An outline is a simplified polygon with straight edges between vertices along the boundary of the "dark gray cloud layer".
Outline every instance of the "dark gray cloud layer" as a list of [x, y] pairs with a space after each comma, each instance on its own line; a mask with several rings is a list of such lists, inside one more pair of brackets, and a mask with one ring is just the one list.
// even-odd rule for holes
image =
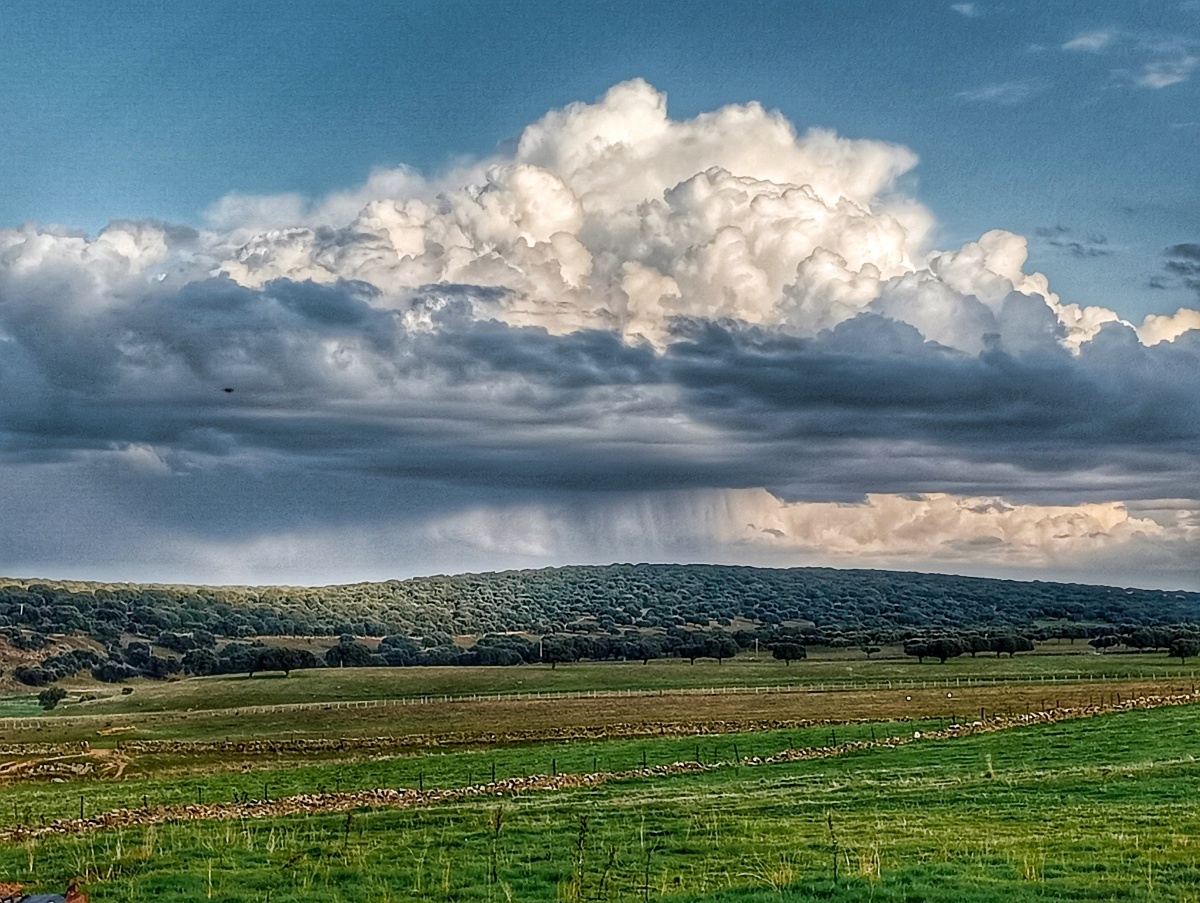
[[[323, 200], [234, 196], [215, 206], [211, 230], [197, 232], [150, 222], [116, 222], [93, 237], [61, 228], [0, 230], [0, 501], [25, 517], [0, 525], [0, 562], [186, 560], [203, 569], [224, 554], [307, 565], [332, 543], [351, 561], [387, 562], [402, 551], [409, 573], [458, 545], [545, 563], [610, 549], [746, 559], [765, 550], [789, 564], [810, 553], [894, 562], [986, 559], [996, 567], [1103, 558], [1118, 546], [1145, 563], [1161, 548], [1176, 571], [1193, 567], [1200, 439], [1200, 311], [1186, 308], [1130, 326], [1113, 311], [1060, 299], [1041, 274], [1026, 272], [1027, 239], [998, 229], [952, 250], [929, 249], [935, 219], [897, 180], [918, 162], [909, 149], [814, 129], [804, 133], [755, 103], [673, 121], [661, 93], [636, 79], [531, 123], [512, 149], [429, 180], [401, 166]], [[1175, 288], [1193, 282], [1200, 253], [1184, 243], [1168, 249], [1162, 274]], [[1107, 242], [1053, 227], [1039, 238], [1080, 258], [1106, 254]]]
[[1168, 247], [1164, 253], [1166, 258], [1165, 269], [1170, 276], [1187, 288], [1200, 293], [1200, 244], [1194, 243], [1183, 243]]
[[1036, 230], [1036, 235], [1051, 246], [1069, 253], [1076, 258], [1085, 259], [1109, 256], [1113, 253], [1106, 236], [1090, 233], [1085, 236], [1078, 236], [1069, 229], [1061, 225], [1050, 227], [1041, 227]]
[[[437, 306], [418, 294], [405, 310], [384, 309], [371, 286], [347, 281], [327, 286], [278, 280], [253, 290], [219, 277], [138, 298], [130, 304], [76, 318], [60, 316], [53, 304], [0, 306], [0, 447], [8, 461], [62, 460], [82, 452], [151, 446], [167, 468], [182, 473], [227, 462], [285, 471], [358, 472], [494, 486], [603, 489], [769, 486], [795, 497], [852, 497], [866, 491], [930, 491], [949, 481], [961, 491], [1059, 499], [1117, 492], [1124, 498], [1177, 496], [1200, 480], [1200, 331], [1147, 348], [1127, 326], [1110, 322], [1076, 356], [1049, 339], [1021, 353], [1009, 353], [999, 332], [977, 356], [928, 342], [909, 324], [866, 312], [812, 339], [733, 322], [678, 321], [671, 341], [660, 350], [596, 329], [559, 334], [472, 316], [463, 291], [440, 285]], [[1048, 307], [1023, 295], [1012, 303], [1036, 319]], [[425, 311], [421, 326], [404, 325], [413, 310]]]

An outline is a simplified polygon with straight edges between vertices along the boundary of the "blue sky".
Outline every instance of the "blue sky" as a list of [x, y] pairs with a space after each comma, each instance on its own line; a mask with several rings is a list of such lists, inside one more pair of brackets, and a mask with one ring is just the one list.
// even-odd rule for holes
[[[619, 81], [640, 76], [666, 93], [677, 118], [751, 99], [783, 112], [799, 129], [823, 125], [845, 135], [899, 142], [919, 153], [915, 193], [936, 213], [944, 243], [963, 242], [999, 226], [1031, 237], [1031, 259], [1070, 300], [1106, 305], [1129, 317], [1172, 311], [1188, 298], [1183, 288], [1149, 288], [1166, 247], [1194, 240], [1200, 196], [1200, 79], [1190, 67], [1200, 52], [1200, 6], [1188, 2], [937, 3], [804, 2], [704, 3], [259, 2], [255, 3], [51, 2], [7, 9], [0, 45], [5, 140], [0, 148], [0, 224], [57, 223], [95, 231], [113, 217], [152, 217], [196, 225], [209, 205], [228, 192], [322, 194], [362, 182], [372, 167], [406, 164], [431, 173], [462, 156], [487, 156], [548, 109], [594, 98]], [[1138, 85], [1146, 69], [1158, 65], [1178, 69], [1180, 81], [1157, 88]], [[1082, 35], [1108, 35], [1102, 47], [1063, 49]]]
[[48, 2], [5, 10], [0, 47], [0, 508], [23, 516], [0, 519], [0, 574], [163, 581], [324, 583], [494, 568], [641, 560], [882, 567], [1200, 589], [1200, 2], [604, 3]]

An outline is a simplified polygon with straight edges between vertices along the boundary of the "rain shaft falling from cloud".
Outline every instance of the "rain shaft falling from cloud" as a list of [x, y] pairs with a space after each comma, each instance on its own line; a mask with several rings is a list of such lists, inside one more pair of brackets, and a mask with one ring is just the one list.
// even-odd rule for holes
[[[753, 103], [673, 121], [663, 94], [639, 80], [618, 85], [597, 101], [553, 111], [525, 129], [513, 152], [428, 178], [404, 168], [377, 172], [361, 187], [323, 198], [228, 196], [210, 210], [207, 230], [118, 221], [94, 238], [61, 228], [0, 231], [0, 448], [12, 505], [55, 497], [49, 485], [91, 487], [78, 516], [114, 523], [176, 571], [207, 568], [231, 532], [263, 549], [259, 574], [292, 557], [277, 549], [331, 545], [333, 558], [414, 572], [449, 535], [490, 564], [500, 552], [526, 563], [574, 560], [598, 542], [615, 557], [639, 557], [650, 535], [664, 555], [726, 558], [750, 547], [779, 564], [844, 555], [930, 567], [1045, 567], [1077, 556], [1129, 554], [1131, 574], [1151, 574], [1143, 543], [1154, 540], [1161, 579], [1196, 582], [1195, 486], [1200, 484], [1200, 322], [1192, 308], [1129, 325], [1108, 310], [1057, 296], [1040, 273], [1026, 273], [1026, 239], [998, 229], [951, 250], [930, 247], [934, 215], [897, 186], [918, 161], [907, 148], [815, 130], [799, 135], [784, 118]], [[33, 567], [58, 518], [49, 502], [27, 530], [7, 526], [13, 563]], [[81, 561], [135, 557], [117, 535], [90, 539]], [[530, 526], [507, 552], [489, 538], [492, 513]], [[1180, 515], [1131, 516], [1127, 502], [1183, 498]], [[582, 507], [614, 529], [581, 526], [568, 512]], [[677, 524], [683, 496], [702, 530]]]

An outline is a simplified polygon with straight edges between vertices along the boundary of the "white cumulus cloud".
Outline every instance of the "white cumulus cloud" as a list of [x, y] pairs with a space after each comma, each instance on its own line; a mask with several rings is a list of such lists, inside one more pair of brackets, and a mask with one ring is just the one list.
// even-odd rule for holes
[[[936, 252], [926, 246], [934, 218], [917, 200], [896, 193], [896, 179], [917, 163], [908, 149], [873, 141], [848, 140], [818, 128], [799, 135], [784, 118], [755, 104], [728, 107], [684, 121], [669, 118], [665, 96], [640, 80], [617, 85], [595, 103], [578, 103], [550, 113], [525, 129], [512, 155], [429, 182], [404, 169], [377, 173], [363, 186], [308, 205], [293, 198], [229, 198], [214, 207], [212, 222], [232, 224], [245, 240], [215, 265], [243, 285], [258, 287], [277, 277], [320, 282], [359, 279], [378, 287], [391, 305], [403, 307], [422, 286], [439, 283], [472, 284], [504, 290], [489, 301], [486, 314], [516, 325], [538, 325], [558, 334], [591, 326], [661, 343], [675, 317], [732, 318], [812, 336], [901, 291], [914, 278], [934, 294], [951, 257], [959, 254], [957, 285], [946, 285], [944, 310], [916, 324], [928, 338], [977, 352], [992, 325], [975, 315], [968, 282], [990, 285], [993, 307], [1012, 290], [1043, 298], [1061, 319], [1063, 345], [1077, 348], [1111, 312], [1061, 303], [1040, 274], [1024, 272], [1025, 240], [1011, 235], [1006, 264], [970, 251]], [[971, 97], [1004, 102], [1037, 87], [1022, 83]], [[246, 224], [276, 219], [291, 211], [287, 225], [253, 233]], [[888, 315], [905, 318], [893, 303]]]
[[[251, 549], [263, 569], [309, 559], [335, 519], [342, 549], [367, 536], [363, 562], [387, 557], [390, 508], [407, 506], [405, 552], [419, 561], [437, 542], [471, 548], [486, 562], [653, 548], [665, 555], [814, 555], [1031, 565], [1116, 549], [1196, 548], [1185, 528], [1130, 514], [1127, 502], [1194, 495], [1198, 464], [1200, 312], [1187, 308], [1131, 326], [1110, 310], [1058, 296], [1042, 274], [1027, 271], [1027, 239], [1000, 229], [953, 248], [932, 248], [933, 214], [901, 187], [917, 156], [895, 144], [796, 128], [755, 102], [673, 120], [663, 94], [639, 79], [547, 114], [526, 128], [512, 150], [430, 177], [399, 166], [325, 198], [231, 195], [212, 206], [202, 231], [161, 223], [114, 222], [94, 237], [61, 227], [0, 230], [0, 464], [33, 488], [8, 506], [32, 511], [51, 486], [109, 481], [131, 537], [164, 512], [186, 519], [203, 549]], [[29, 560], [61, 540], [59, 516], [0, 528], [0, 540]], [[1193, 245], [1178, 245], [1169, 262], [1176, 279], [1192, 279]], [[580, 527], [581, 497], [598, 498], [600, 526]], [[1079, 48], [1107, 53], [1108, 33], [1079, 36]]]

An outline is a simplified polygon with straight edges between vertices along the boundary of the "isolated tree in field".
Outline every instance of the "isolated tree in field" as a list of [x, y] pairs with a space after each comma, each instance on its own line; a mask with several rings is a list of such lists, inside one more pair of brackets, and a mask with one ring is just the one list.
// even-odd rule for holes
[[916, 640], [904, 643], [903, 651], [906, 655], [918, 658], [919, 663], [923, 663], [923, 658], [932, 655], [928, 648], [927, 642]]
[[975, 658], [979, 652], [991, 651], [991, 640], [983, 635], [977, 634], [972, 634], [965, 637], [966, 651], [970, 654], [972, 658]]
[[778, 660], [783, 660], [787, 666], [794, 660], [802, 660], [806, 658], [806, 647], [798, 643], [786, 642], [773, 644], [771, 651], [774, 658]]
[[950, 658], [962, 655], [966, 650], [965, 644], [956, 637], [938, 637], [926, 643], [926, 654], [939, 660], [942, 665]]
[[867, 645], [860, 647], [868, 659], [870, 659], [872, 655], [881, 651], [880, 646], [870, 645]]
[[739, 647], [733, 638], [723, 633], [719, 633], [711, 636], [706, 644], [707, 654], [716, 659], [720, 665], [725, 658], [732, 658], [738, 653]]
[[247, 670], [249, 678], [252, 678], [257, 672], [273, 670], [271, 666], [271, 655], [273, 650], [264, 649], [257, 652], [248, 659], [248, 665]]
[[1193, 657], [1200, 653], [1200, 638], [1192, 637], [1178, 637], [1170, 643], [1168, 654], [1172, 657], [1179, 657], [1182, 664], [1188, 657]]
[[1032, 651], [1034, 647], [1032, 641], [1023, 636], [1011, 635], [1005, 635], [994, 638], [991, 642], [990, 650], [996, 652], [997, 658], [1002, 654], [1008, 654], [1011, 659], [1017, 652], [1026, 651]]
[[339, 642], [328, 650], [325, 655], [326, 664], [332, 667], [360, 667], [372, 664], [372, 655], [368, 647], [358, 642], [348, 635], [344, 635], [339, 638]]
[[676, 651], [680, 658], [687, 658], [690, 664], [694, 665], [696, 659], [708, 655], [706, 638], [697, 633], [684, 633], [681, 638]]
[[702, 632], [694, 632], [686, 635], [678, 647], [678, 653], [680, 657], [688, 659], [692, 665], [697, 658], [715, 658], [719, 664], [726, 658], [736, 655], [738, 648], [736, 641], [731, 637], [723, 633], [710, 634]]
[[541, 646], [541, 658], [543, 662], [549, 662], [553, 671], [559, 663], [575, 661], [575, 652], [571, 645], [562, 638], [554, 636], [544, 637]]
[[627, 640], [625, 644], [625, 657], [640, 660], [646, 665], [651, 658], [659, 658], [662, 654], [661, 644], [653, 637], [639, 636]]
[[40, 706], [45, 710], [50, 710], [56, 707], [67, 695], [66, 691], [60, 687], [49, 687], [39, 693], [37, 698]]
[[1118, 637], [1114, 635], [1106, 635], [1089, 639], [1089, 645], [1102, 652], [1106, 649], [1118, 645], [1120, 641]]

